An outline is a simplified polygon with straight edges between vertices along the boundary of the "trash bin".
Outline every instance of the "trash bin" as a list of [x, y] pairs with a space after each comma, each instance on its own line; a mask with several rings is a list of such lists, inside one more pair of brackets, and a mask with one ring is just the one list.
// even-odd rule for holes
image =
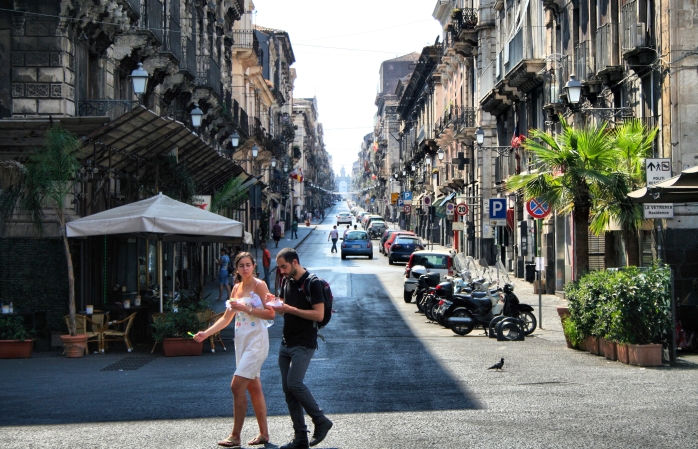
[[529, 282], [533, 282], [535, 280], [536, 274], [535, 266], [534, 262], [529, 264], [525, 264], [525, 281]]

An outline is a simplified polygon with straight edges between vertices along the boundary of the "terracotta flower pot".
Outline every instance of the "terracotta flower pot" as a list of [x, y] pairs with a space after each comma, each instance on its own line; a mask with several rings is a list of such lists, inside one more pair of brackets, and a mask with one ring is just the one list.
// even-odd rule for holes
[[604, 339], [604, 354], [607, 359], [612, 360], [614, 361], [618, 359], [617, 354], [617, 346], [615, 342], [608, 340]]
[[88, 336], [84, 334], [72, 336], [70, 335], [61, 335], [60, 337], [63, 343], [65, 356], [71, 358], [77, 358], [85, 356], [86, 351]]
[[203, 342], [197, 342], [192, 339], [180, 338], [165, 338], [162, 343], [165, 356], [169, 357], [176, 356], [198, 356], [202, 354], [203, 346]]
[[30, 340], [0, 340], [0, 359], [27, 358], [31, 357], [33, 346], [33, 340], [29, 339]]
[[617, 353], [617, 360], [623, 363], [627, 364], [629, 363], [628, 354], [628, 344], [621, 343], [617, 343], [616, 347]]
[[590, 354], [600, 355], [599, 344], [599, 340], [597, 337], [589, 336], [591, 337], [587, 337], [587, 348]]
[[662, 344], [648, 344], [646, 345], [628, 345], [628, 359], [630, 364], [640, 366], [662, 366]]

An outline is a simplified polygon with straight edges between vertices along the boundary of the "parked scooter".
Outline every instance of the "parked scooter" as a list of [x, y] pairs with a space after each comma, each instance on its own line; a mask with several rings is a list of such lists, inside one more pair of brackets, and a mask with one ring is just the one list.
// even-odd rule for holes
[[[528, 335], [534, 331], [537, 325], [536, 319], [532, 312], [533, 308], [529, 305], [520, 303], [513, 291], [514, 287], [500, 261], [495, 268], [497, 275], [497, 281], [505, 280], [504, 288], [498, 289], [490, 289], [495, 283], [494, 279], [488, 282], [474, 281], [474, 291], [471, 295], [454, 294], [451, 306], [445, 311], [442, 321], [448, 324], [453, 332], [459, 335], [467, 335], [477, 326], [483, 326], [487, 334], [491, 322], [494, 317], [500, 314], [504, 316], [518, 318], [523, 322], [524, 335]], [[480, 264], [488, 268], [484, 260]], [[443, 289], [444, 293], [448, 293], [447, 289]]]

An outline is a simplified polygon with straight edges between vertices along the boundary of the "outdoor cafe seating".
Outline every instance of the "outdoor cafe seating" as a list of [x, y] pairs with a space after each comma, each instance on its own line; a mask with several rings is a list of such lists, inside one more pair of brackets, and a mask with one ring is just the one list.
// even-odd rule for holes
[[121, 320], [108, 321], [103, 329], [102, 346], [102, 353], [105, 350], [108, 342], [124, 342], [128, 352], [132, 351], [133, 347], [130, 341], [129, 334], [134, 320], [138, 312], [134, 312], [125, 319]]

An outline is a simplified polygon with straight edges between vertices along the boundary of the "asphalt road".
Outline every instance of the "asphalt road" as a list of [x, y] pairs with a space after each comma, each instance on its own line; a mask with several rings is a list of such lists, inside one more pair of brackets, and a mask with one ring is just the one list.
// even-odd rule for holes
[[[335, 313], [305, 380], [335, 425], [321, 448], [437, 448], [698, 447], [698, 365], [682, 360], [677, 366], [645, 369], [630, 366], [566, 348], [553, 318], [556, 297], [544, 297], [544, 329], [522, 342], [498, 342], [485, 337], [477, 330], [464, 338], [425, 320], [413, 304], [405, 304], [402, 298], [402, 265], [391, 266], [375, 249], [374, 259], [359, 258], [342, 261], [339, 254], [331, 254], [327, 236], [332, 224], [329, 217], [298, 246], [302, 264], [331, 283], [335, 299]], [[0, 360], [0, 448], [212, 448], [230, 432], [232, 401], [228, 386], [235, 364], [232, 341], [227, 342], [230, 351], [206, 352], [200, 357], [169, 358], [150, 355], [150, 346], [130, 355], [115, 348], [106, 354], [68, 360], [57, 353], [37, 353], [27, 360]], [[288, 442], [293, 433], [280, 385], [276, 360], [283, 318], [270, 328], [271, 351], [261, 373], [269, 414], [272, 448]], [[243, 430], [243, 443], [257, 435], [256, 421], [250, 412]], [[528, 303], [538, 300], [529, 289], [516, 287], [520, 297]], [[504, 356], [505, 370], [496, 372], [485, 369]], [[341, 204], [333, 213], [347, 209]]]

